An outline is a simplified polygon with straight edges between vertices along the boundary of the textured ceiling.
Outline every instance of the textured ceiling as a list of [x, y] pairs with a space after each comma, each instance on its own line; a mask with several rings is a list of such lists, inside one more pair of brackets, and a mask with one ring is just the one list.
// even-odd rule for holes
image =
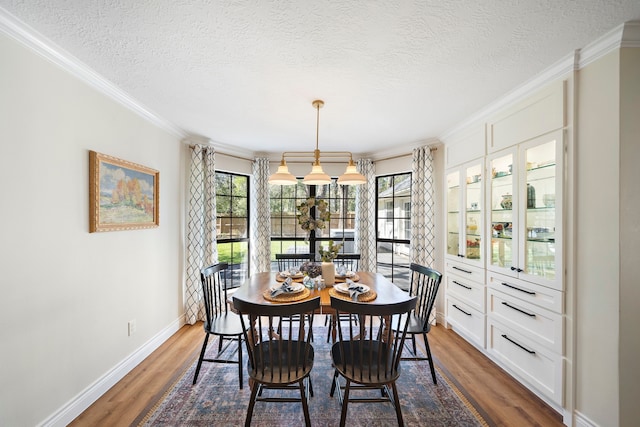
[[521, 0], [447, 1], [247, 0], [243, 1], [129, 0], [44, 0], [18, 1], [0, 0], [2, 8], [80, 60], [154, 113], [191, 134], [200, 135], [220, 143], [260, 152], [314, 149], [316, 117], [311, 101], [320, 97], [326, 103], [320, 114], [320, 149], [367, 153], [439, 137], [473, 114], [563, 58], [626, 21], [640, 19], [640, 0]]

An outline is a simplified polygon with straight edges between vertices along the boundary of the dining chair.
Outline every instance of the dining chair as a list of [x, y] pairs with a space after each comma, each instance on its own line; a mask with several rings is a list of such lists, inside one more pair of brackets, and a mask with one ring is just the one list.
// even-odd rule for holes
[[[234, 307], [241, 314], [245, 340], [248, 352], [248, 370], [251, 387], [251, 395], [244, 426], [250, 426], [255, 403], [259, 401], [268, 402], [301, 402], [303, 409], [306, 426], [310, 426], [308, 399], [312, 392], [309, 375], [313, 366], [314, 358], [314, 349], [311, 343], [314, 316], [313, 312], [320, 308], [320, 297], [296, 303], [266, 305], [247, 302], [234, 298]], [[300, 392], [300, 398], [273, 395], [269, 392], [267, 396], [263, 398], [263, 390], [291, 389], [296, 387]], [[283, 333], [275, 333], [274, 327], [285, 322], [286, 326]]]
[[[203, 362], [232, 363], [237, 363], [239, 371], [239, 388], [243, 389], [243, 377], [242, 354], [243, 325], [239, 315], [229, 309], [225, 270], [229, 267], [227, 263], [218, 263], [207, 267], [201, 270], [201, 278], [203, 293], [203, 299], [206, 317], [203, 327], [205, 332], [205, 336], [192, 384], [196, 384], [197, 379]], [[206, 349], [210, 335], [217, 336], [219, 344], [216, 358], [205, 358]], [[237, 360], [221, 357], [232, 343], [238, 341], [237, 351], [238, 355]]]
[[299, 254], [280, 253], [282, 254], [276, 254], [276, 259], [278, 266], [278, 271], [284, 271], [288, 270], [293, 267], [300, 267], [300, 265], [307, 261], [314, 261], [314, 255], [309, 253]]
[[[402, 360], [428, 360], [434, 384], [437, 384], [433, 361], [427, 335], [431, 328], [430, 315], [434, 305], [439, 287], [442, 279], [442, 274], [435, 270], [412, 262], [410, 266], [411, 276], [409, 294], [416, 297], [417, 301], [416, 307], [406, 316], [408, 319], [408, 325], [407, 334], [411, 337], [413, 355], [410, 357], [402, 357]], [[427, 357], [418, 356], [416, 345], [416, 335], [422, 335], [424, 340]], [[398, 331], [404, 322], [400, 322], [400, 318], [394, 318], [392, 324], [394, 330]]]
[[[406, 324], [398, 331], [393, 331], [386, 322], [391, 316], [406, 314], [416, 306], [416, 298], [412, 298], [400, 303], [384, 305], [357, 302], [350, 300], [331, 296], [331, 306], [339, 314], [357, 315], [360, 319], [358, 326], [349, 315], [348, 325], [338, 328], [338, 341], [333, 344], [331, 351], [332, 362], [335, 368], [333, 381], [330, 393], [332, 397], [337, 389], [342, 408], [340, 426], [345, 426], [349, 402], [365, 403], [390, 402], [395, 409], [398, 425], [403, 427], [403, 418], [396, 386], [396, 381], [401, 373], [400, 358], [406, 335]], [[378, 394], [370, 396], [351, 397], [352, 390], [377, 389]], [[340, 383], [340, 376], [346, 380], [344, 387]]]
[[[333, 263], [337, 266], [340, 265], [346, 267], [347, 271], [357, 272], [359, 269], [359, 262], [361, 258], [361, 254], [357, 253], [339, 253]], [[327, 344], [330, 340], [332, 332], [334, 316], [330, 314], [325, 316], [325, 326], [328, 326], [328, 331], [326, 340]], [[346, 321], [351, 316], [347, 315], [342, 315], [342, 317], [338, 317], [339, 321]], [[357, 323], [357, 316], [353, 316], [354, 319]]]

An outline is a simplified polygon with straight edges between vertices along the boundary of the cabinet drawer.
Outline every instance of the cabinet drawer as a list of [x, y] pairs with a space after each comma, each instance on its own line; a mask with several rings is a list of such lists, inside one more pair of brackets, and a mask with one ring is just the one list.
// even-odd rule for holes
[[466, 278], [451, 274], [448, 274], [446, 280], [446, 291], [447, 295], [451, 295], [460, 300], [468, 304], [472, 307], [484, 314], [485, 312], [485, 286], [472, 281]]
[[502, 293], [490, 289], [488, 292], [488, 299], [487, 314], [492, 318], [497, 320], [523, 335], [538, 342], [553, 351], [562, 354], [563, 348], [563, 342], [562, 335], [563, 327], [562, 316]]
[[445, 260], [445, 271], [467, 279], [483, 285], [485, 284], [485, 270], [486, 269], [462, 263], [449, 260]]
[[563, 305], [563, 292], [532, 283], [491, 272], [490, 271], [487, 276], [487, 285], [491, 288], [495, 289], [501, 292], [530, 303], [557, 313], [562, 313]]
[[489, 355], [526, 385], [531, 387], [558, 405], [562, 405], [562, 357], [558, 354], [523, 336], [498, 322], [488, 318], [487, 323], [487, 348]]
[[451, 324], [454, 330], [462, 335], [476, 345], [484, 349], [485, 347], [485, 322], [486, 316], [482, 313], [474, 309], [464, 302], [448, 296], [447, 301], [446, 312], [447, 322]]

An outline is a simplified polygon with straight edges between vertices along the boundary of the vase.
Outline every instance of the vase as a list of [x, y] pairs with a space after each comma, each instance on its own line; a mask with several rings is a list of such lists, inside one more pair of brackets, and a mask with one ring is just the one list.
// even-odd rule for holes
[[326, 286], [332, 286], [335, 282], [335, 266], [333, 262], [325, 262], [323, 261], [321, 265], [322, 273], [322, 278], [324, 279]]

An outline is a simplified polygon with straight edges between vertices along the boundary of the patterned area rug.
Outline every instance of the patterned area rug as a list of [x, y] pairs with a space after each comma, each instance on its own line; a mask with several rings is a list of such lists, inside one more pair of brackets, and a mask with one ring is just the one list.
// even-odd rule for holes
[[[195, 361], [148, 413], [142, 415], [138, 426], [240, 426], [244, 424], [250, 393], [245, 371], [245, 384], [242, 390], [238, 389], [237, 364], [203, 363], [196, 386], [192, 385], [196, 363]], [[486, 426], [490, 425], [465, 397], [461, 391], [437, 368], [437, 385], [433, 384], [427, 361], [401, 361], [402, 373], [397, 385], [405, 426]], [[309, 403], [311, 421], [314, 426], [339, 426], [341, 408], [338, 398], [329, 396], [333, 372], [330, 355], [330, 345], [325, 342], [327, 330], [321, 327], [314, 329], [315, 362], [311, 375], [314, 393]], [[304, 425], [304, 418], [301, 403], [272, 403], [256, 402], [251, 426], [281, 426]], [[395, 411], [391, 403], [349, 403], [346, 425], [367, 427], [397, 425]], [[217, 350], [217, 341], [209, 340], [208, 351], [212, 356]], [[283, 393], [283, 391], [267, 391], [263, 393]]]

